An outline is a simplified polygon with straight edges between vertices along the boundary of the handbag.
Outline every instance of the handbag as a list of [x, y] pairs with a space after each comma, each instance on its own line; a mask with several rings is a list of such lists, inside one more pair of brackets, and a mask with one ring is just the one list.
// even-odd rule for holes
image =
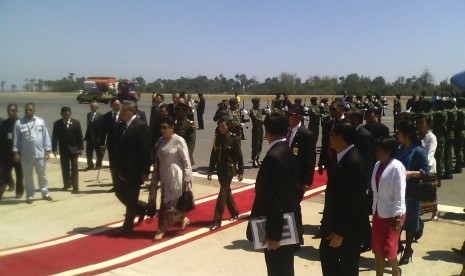
[[191, 182], [187, 183], [189, 184], [183, 184], [183, 187], [182, 194], [177, 205], [177, 209], [182, 212], [185, 213], [195, 209], [195, 203], [193, 194], [191, 186]]
[[421, 177], [420, 182], [412, 191], [412, 198], [417, 201], [429, 202], [434, 201], [437, 199], [436, 188], [438, 185], [438, 178], [437, 174], [433, 173], [427, 173], [421, 170]]

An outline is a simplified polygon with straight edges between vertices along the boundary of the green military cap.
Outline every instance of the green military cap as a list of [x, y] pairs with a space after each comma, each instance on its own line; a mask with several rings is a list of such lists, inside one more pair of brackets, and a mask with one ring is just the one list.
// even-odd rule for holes
[[310, 101], [313, 102], [317, 102], [317, 97], [311, 97]]
[[457, 100], [457, 104], [463, 107], [464, 105], [465, 107], [465, 97], [460, 97], [455, 100]]
[[328, 102], [328, 98], [322, 98], [321, 101], [323, 103], [327, 103]]
[[283, 102], [283, 100], [281, 99], [275, 99], [275, 104], [282, 104]]
[[226, 115], [222, 116], [218, 119], [218, 124], [220, 124], [224, 122], [230, 122], [234, 119], [230, 116]]
[[307, 116], [308, 116], [308, 113], [304, 111], [304, 109], [302, 105], [298, 104], [291, 104], [286, 112], [286, 114], [292, 115]]
[[260, 99], [261, 98], [255, 97], [252, 99], [252, 103], [255, 104], [260, 103]]
[[233, 98], [229, 99], [229, 104], [238, 104], [238, 100], [236, 98]]
[[183, 103], [177, 103], [175, 107], [175, 109], [176, 111], [187, 110], [189, 109], [189, 106], [187, 104]]
[[442, 99], [437, 99], [434, 101], [434, 105], [435, 107], [444, 108], [446, 107], [446, 101]]

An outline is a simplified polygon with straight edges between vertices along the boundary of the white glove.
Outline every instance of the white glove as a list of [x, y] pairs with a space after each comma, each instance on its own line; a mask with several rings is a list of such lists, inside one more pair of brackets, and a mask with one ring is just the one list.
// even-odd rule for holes
[[308, 110], [309, 110], [307, 106], [304, 106], [303, 109], [306, 113]]
[[245, 125], [245, 123], [240, 123], [241, 127], [244, 127]]
[[244, 109], [241, 110], [241, 115], [243, 116], [248, 115], [248, 111]]
[[288, 111], [288, 107], [286, 106], [285, 106], [281, 109], [284, 111]]
[[303, 117], [305, 122], [309, 122], [310, 118], [309, 120], [309, 116], [305, 116]]
[[271, 113], [271, 109], [265, 109], [265, 113], [268, 115], [272, 114]]

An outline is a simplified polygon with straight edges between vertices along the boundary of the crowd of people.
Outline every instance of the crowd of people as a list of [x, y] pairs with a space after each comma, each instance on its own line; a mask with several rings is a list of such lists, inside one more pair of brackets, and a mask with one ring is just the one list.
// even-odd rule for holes
[[[217, 125], [208, 168], [208, 180], [216, 171], [220, 187], [210, 231], [220, 229], [225, 205], [231, 215], [230, 220], [237, 220], [239, 215], [230, 187], [234, 176], [241, 182], [244, 174], [244, 160], [241, 143], [245, 138], [243, 129], [250, 120], [252, 127], [251, 160], [254, 168], [259, 168], [256, 180], [256, 195], [250, 218], [261, 216], [267, 217], [265, 258], [269, 275], [293, 275], [293, 256], [304, 243], [302, 213], [300, 205], [305, 193], [313, 184], [315, 169], [320, 174], [326, 173], [328, 179], [320, 231], [321, 241], [319, 249], [323, 275], [358, 275], [360, 254], [370, 250], [375, 254], [376, 274], [383, 275], [386, 258], [392, 268], [392, 275], [401, 275], [400, 266], [410, 262], [414, 253], [413, 242], [419, 240], [423, 232], [422, 214], [431, 213], [431, 220], [438, 220], [437, 196], [426, 202], [419, 199], [417, 190], [424, 182], [433, 179], [434, 190], [439, 188], [443, 180], [451, 179], [465, 167], [465, 98], [427, 98], [423, 96], [407, 101], [406, 111], [402, 112], [401, 96], [397, 95], [393, 104], [394, 136], [390, 136], [390, 128], [381, 122], [388, 101], [380, 96], [353, 97], [346, 94], [330, 101], [311, 97], [309, 105], [297, 97], [292, 103], [287, 95], [278, 94], [264, 109], [259, 98], [252, 98], [252, 109], [240, 108], [240, 95], [220, 102], [213, 118]], [[103, 157], [107, 151], [113, 186], [111, 190], [126, 207], [125, 221], [120, 231], [121, 236], [133, 232], [135, 218], [140, 223], [148, 216], [158, 215], [159, 224], [153, 240], [161, 240], [171, 226], [179, 225], [181, 230], [191, 224], [186, 212], [181, 206], [185, 192], [192, 190], [192, 170], [197, 130], [204, 130], [205, 97], [198, 93], [199, 100], [195, 101], [187, 93], [173, 93], [171, 103], [165, 103], [164, 95], [153, 93], [149, 120], [133, 101], [122, 102], [116, 98], [111, 100], [111, 111], [103, 114], [98, 111], [99, 105], [96, 101], [90, 103], [90, 111], [87, 115], [87, 128], [84, 136], [78, 119], [72, 118], [71, 107], [61, 107], [61, 118], [54, 122], [51, 137], [43, 119], [35, 115], [35, 104], [25, 104], [25, 116], [19, 119], [17, 106], [11, 103], [7, 108], [9, 118], [0, 124], [0, 150], [1, 156], [0, 199], [6, 189], [16, 192], [16, 198], [22, 198], [25, 192], [28, 205], [34, 202], [35, 186], [32, 173], [35, 167], [43, 199], [53, 201], [47, 187], [46, 162], [52, 152], [55, 157], [59, 155], [63, 181], [63, 191], [70, 190], [75, 194], [79, 193], [78, 157], [82, 154], [86, 141], [87, 170], [101, 169]], [[299, 241], [295, 246], [278, 246], [282, 233], [283, 213], [293, 212]], [[148, 203], [139, 200], [140, 188], [149, 179], [151, 174]], [[264, 158], [260, 158], [264, 136], [271, 145]], [[406, 231], [405, 246], [400, 240], [402, 229]], [[161, 201], [158, 209], [157, 194], [161, 190]], [[321, 131], [321, 149], [316, 146]], [[16, 183], [11, 175], [14, 168]], [[458, 253], [465, 254], [463, 247]], [[193, 120], [198, 119], [198, 128]]]

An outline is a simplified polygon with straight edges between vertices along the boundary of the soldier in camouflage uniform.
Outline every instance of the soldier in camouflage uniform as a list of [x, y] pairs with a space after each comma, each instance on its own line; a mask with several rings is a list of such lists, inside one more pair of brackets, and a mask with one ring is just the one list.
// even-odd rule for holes
[[328, 102], [328, 98], [322, 98], [319, 105], [320, 109], [321, 121], [321, 126], [324, 126], [327, 122], [331, 120], [329, 107]]
[[375, 106], [372, 99], [372, 95], [371, 94], [367, 94], [366, 97], [364, 104], [364, 109], [367, 110], [375, 110]]
[[187, 112], [189, 108], [189, 106], [183, 103], [177, 103], [175, 107], [176, 124], [175, 125], [174, 132], [178, 135], [184, 138], [188, 148], [191, 165], [195, 164], [193, 157], [194, 150], [196, 141], [196, 126], [194, 121], [188, 120], [187, 116]]
[[401, 94], [399, 93], [395, 96], [393, 107], [394, 126], [394, 132], [398, 131], [397, 130], [398, 122], [398, 114], [402, 112], [401, 98]]
[[310, 100], [310, 105], [308, 109], [309, 117], [309, 123], [308, 127], [312, 132], [315, 136], [315, 140], [318, 141], [318, 139], [320, 128], [321, 115], [320, 108], [318, 105], [316, 97], [312, 97]]
[[231, 98], [229, 101], [229, 108], [227, 116], [229, 116], [232, 120], [229, 128], [231, 132], [235, 134], [239, 137], [241, 137], [242, 132], [241, 121], [241, 114], [239, 108], [239, 104], [236, 98]]
[[454, 144], [454, 128], [456, 123], [457, 117], [457, 113], [455, 109], [455, 101], [451, 99], [446, 100], [447, 123], [447, 133], [445, 138], [444, 157], [444, 174], [443, 179], [452, 179], [453, 177], [452, 149]]
[[272, 112], [275, 112], [280, 114], [285, 115], [285, 111], [283, 109], [283, 100], [279, 99], [275, 99], [274, 102], [274, 109], [273, 107]]
[[361, 95], [356, 95], [355, 105], [357, 109], [363, 110], [365, 106], [364, 105], [363, 100], [363, 96]]
[[232, 122], [232, 118], [228, 116], [224, 116], [219, 119], [218, 123], [219, 133], [215, 137], [210, 159], [208, 176], [208, 180], [211, 181], [213, 172], [214, 172], [216, 168], [218, 178], [220, 185], [220, 191], [218, 196], [214, 213], [213, 223], [210, 227], [210, 230], [215, 230], [221, 227], [221, 223], [224, 210], [224, 205], [226, 204], [231, 216], [230, 220], [237, 220], [239, 213], [232, 195], [230, 186], [234, 176], [238, 174], [238, 180], [242, 182], [244, 170], [243, 157], [241, 149], [240, 137], [228, 130]]
[[383, 105], [381, 100], [381, 96], [380, 94], [376, 94], [376, 96], [373, 102], [374, 107], [376, 111], [376, 114], [378, 118], [378, 122], [381, 122], [382, 118], [383, 109]]
[[[448, 121], [445, 101], [441, 99], [435, 100], [434, 110], [432, 113], [432, 127], [433, 133], [436, 137], [437, 141], [437, 145], [436, 149], [435, 154], [437, 173], [439, 179], [442, 179], [444, 175], [444, 150], [447, 133], [448, 133], [447, 128], [447, 121]], [[425, 101], [426, 99], [422, 100]]]
[[461, 173], [464, 166], [464, 155], [463, 155], [465, 135], [465, 98], [461, 97], [457, 99], [457, 105], [456, 103], [457, 108], [456, 113], [457, 111], [457, 120], [455, 125], [454, 134], [455, 143], [454, 144], [454, 151], [456, 159], [456, 163], [454, 173]]
[[263, 127], [264, 119], [263, 115], [265, 114], [264, 110], [260, 108], [260, 98], [253, 98], [252, 100], [253, 108], [249, 110], [249, 115], [251, 119], [252, 125], [252, 156], [251, 156], [254, 169], [260, 167], [260, 162], [259, 160], [262, 148], [264, 133]]

